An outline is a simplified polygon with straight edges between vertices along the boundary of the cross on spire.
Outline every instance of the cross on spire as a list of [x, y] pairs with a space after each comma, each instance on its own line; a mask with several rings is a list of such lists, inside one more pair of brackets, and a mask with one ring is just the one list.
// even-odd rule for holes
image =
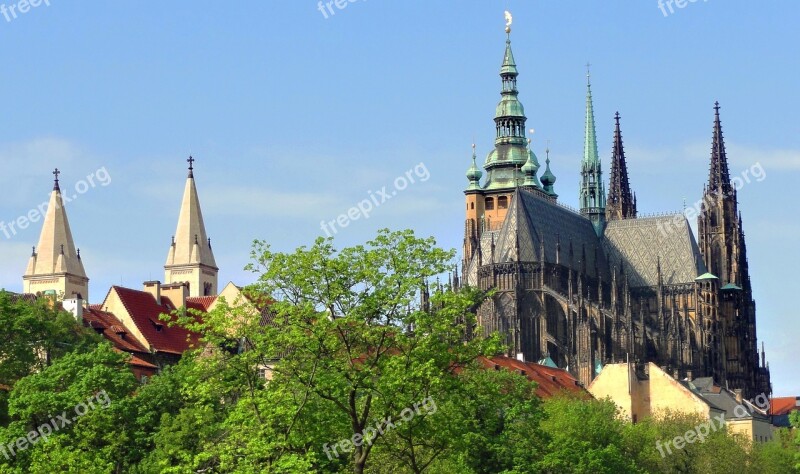
[[58, 169], [57, 167], [53, 172], [54, 178], [55, 176], [54, 183], [54, 190], [60, 190], [59, 183], [59, 176], [61, 173]]
[[189, 177], [193, 177], [193, 162], [196, 161], [191, 155], [186, 161], [189, 163], [189, 168], [188, 166], [189, 173]]
[[589, 62], [588, 61], [586, 65], [587, 75], [587, 83], [590, 83], [590, 79], [591, 75], [590, 71], [591, 63]]

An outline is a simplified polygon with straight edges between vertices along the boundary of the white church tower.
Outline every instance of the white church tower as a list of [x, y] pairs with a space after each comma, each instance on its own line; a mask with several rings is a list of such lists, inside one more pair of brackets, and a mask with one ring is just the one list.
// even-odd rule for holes
[[59, 299], [81, 299], [88, 302], [88, 279], [85, 273], [79, 250], [75, 247], [59, 185], [59, 170], [55, 169], [53, 173], [55, 177], [53, 190], [51, 194], [38, 244], [33, 250], [23, 280], [23, 292], [33, 294], [54, 295]]
[[211, 242], [206, 233], [199, 200], [193, 174], [193, 165], [194, 159], [190, 156], [188, 160], [189, 164], [189, 170], [182, 201], [176, 232], [169, 250], [165, 268], [165, 285], [176, 283], [189, 282], [189, 297], [217, 295], [218, 287], [218, 271], [211, 246]]

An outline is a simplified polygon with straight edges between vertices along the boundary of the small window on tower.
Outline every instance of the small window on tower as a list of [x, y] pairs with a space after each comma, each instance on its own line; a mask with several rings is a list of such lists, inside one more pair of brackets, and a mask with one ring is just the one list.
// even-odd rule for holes
[[474, 202], [470, 203], [470, 209], [474, 210], [475, 206]]
[[508, 207], [508, 197], [506, 196], [500, 196], [498, 199], [498, 209], [507, 209]]
[[485, 209], [488, 210], [494, 210], [494, 199], [492, 198], [487, 198], [485, 202]]

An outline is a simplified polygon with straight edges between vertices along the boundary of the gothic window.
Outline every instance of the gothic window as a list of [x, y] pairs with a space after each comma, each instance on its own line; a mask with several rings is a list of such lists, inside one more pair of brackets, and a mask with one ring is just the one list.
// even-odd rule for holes
[[498, 209], [507, 209], [508, 207], [508, 197], [506, 196], [501, 196], [499, 197], [498, 198]]
[[208, 282], [204, 283], [204, 296], [212, 296], [212, 284]]
[[485, 202], [485, 209], [488, 210], [494, 210], [494, 199], [492, 198], [487, 198]]

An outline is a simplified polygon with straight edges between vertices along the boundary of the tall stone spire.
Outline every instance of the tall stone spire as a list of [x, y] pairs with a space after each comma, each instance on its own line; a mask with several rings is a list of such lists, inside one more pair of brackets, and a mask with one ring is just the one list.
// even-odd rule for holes
[[602, 180], [601, 162], [598, 155], [590, 76], [587, 64], [587, 85], [584, 152], [581, 167], [581, 174], [582, 180], [579, 199], [582, 214], [590, 218], [598, 235], [602, 234], [605, 224], [605, 211], [606, 203], [605, 192]]
[[715, 102], [715, 116], [713, 132], [712, 149], [711, 159], [709, 173], [709, 190], [713, 192], [720, 192], [724, 194], [730, 194], [731, 188], [727, 159], [719, 112], [720, 109], [719, 102]]
[[608, 199], [606, 205], [606, 216], [607, 220], [618, 219], [626, 219], [635, 218], [637, 214], [636, 205], [630, 188], [626, 160], [624, 152], [622, 136], [620, 126], [620, 116], [618, 111], [615, 116], [616, 127], [615, 128], [610, 181]]
[[38, 244], [33, 250], [23, 280], [24, 292], [34, 294], [51, 294], [61, 298], [78, 298], [88, 301], [88, 280], [81, 260], [80, 251], [76, 249], [65, 209], [58, 178], [61, 171], [57, 169], [53, 172], [55, 178]]
[[193, 174], [193, 164], [195, 160], [190, 156], [188, 160], [189, 164], [189, 171], [185, 187], [176, 231], [171, 244], [165, 266], [165, 284], [189, 282], [189, 296], [205, 296], [216, 295], [218, 290], [218, 283], [217, 278], [218, 272], [211, 245], [211, 241], [207, 236], [198, 195]]
[[[518, 72], [511, 47], [510, 35], [511, 29], [508, 23], [506, 29], [507, 37], [506, 46], [500, 73], [502, 87], [501, 92], [501, 99], [497, 107], [494, 120], [496, 127], [495, 149], [490, 152], [484, 165], [487, 172], [487, 179], [484, 186], [484, 190], [505, 189], [514, 188], [525, 179], [521, 169], [529, 159], [533, 160], [534, 166], [538, 169], [535, 156], [531, 157], [527, 148], [526, 132], [525, 128], [526, 120], [524, 108], [518, 97], [517, 82]], [[532, 181], [538, 182], [534, 174]]]

